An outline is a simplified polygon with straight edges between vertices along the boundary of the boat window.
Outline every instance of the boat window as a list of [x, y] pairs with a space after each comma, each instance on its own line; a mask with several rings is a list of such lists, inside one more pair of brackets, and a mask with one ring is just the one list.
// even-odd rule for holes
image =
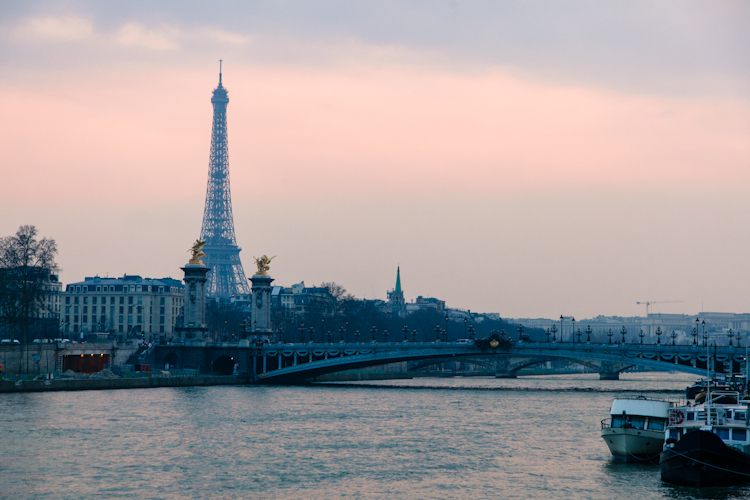
[[739, 412], [735, 411], [734, 414], [734, 420], [743, 421], [745, 420], [746, 416], [745, 412]]
[[670, 429], [669, 432], [669, 437], [672, 438], [679, 440], [681, 434], [680, 429]]
[[695, 420], [695, 413], [693, 412], [688, 412], [687, 415], [686, 419], [687, 421], [691, 421]]
[[660, 419], [650, 418], [648, 422], [648, 429], [651, 430], [663, 431], [664, 429], [664, 420]]
[[612, 416], [611, 427], [614, 428], [621, 428], [623, 427], [625, 422], [625, 418], [622, 416]]
[[723, 440], [729, 440], [729, 429], [714, 429], [715, 434], [720, 438]]
[[743, 441], [743, 442], [747, 440], [747, 430], [745, 429], [732, 429], [732, 440], [737, 441]]
[[631, 427], [637, 429], [644, 429], [645, 425], [645, 418], [643, 417], [631, 417], [629, 422]]

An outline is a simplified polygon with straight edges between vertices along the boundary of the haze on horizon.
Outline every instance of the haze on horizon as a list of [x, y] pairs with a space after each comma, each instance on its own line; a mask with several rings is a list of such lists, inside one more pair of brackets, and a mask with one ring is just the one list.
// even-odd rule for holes
[[400, 264], [406, 299], [434, 295], [454, 307], [518, 317], [644, 315], [636, 301], [684, 300], [654, 308], [653, 312], [750, 311], [750, 226], [747, 222], [750, 151], [750, 4], [740, 1], [572, 2], [417, 2], [163, 2], [7, 1], [0, 4], [0, 158], [0, 236], [13, 234], [21, 224], [32, 224], [57, 242], [64, 284], [95, 275], [180, 276], [190, 245], [200, 232], [208, 166], [212, 110], [209, 98], [218, 81], [218, 59], [224, 59], [224, 84], [228, 91], [229, 161], [236, 232], [245, 271], [251, 273], [253, 256], [277, 255], [270, 272], [278, 284], [338, 282], [358, 297], [385, 298]]

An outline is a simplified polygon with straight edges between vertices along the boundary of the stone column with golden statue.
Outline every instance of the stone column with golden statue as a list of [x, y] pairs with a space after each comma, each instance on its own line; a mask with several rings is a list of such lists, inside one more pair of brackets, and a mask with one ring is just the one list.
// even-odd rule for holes
[[206, 293], [207, 273], [211, 270], [202, 262], [201, 258], [207, 255], [201, 250], [207, 241], [197, 239], [190, 251], [192, 255], [187, 265], [183, 267], [185, 288], [184, 293], [183, 319], [181, 325], [174, 327], [178, 341], [190, 343], [197, 342], [202, 342], [207, 331], [206, 316]]
[[268, 257], [265, 255], [259, 258], [255, 258], [255, 262], [257, 267], [257, 271], [250, 279], [252, 285], [251, 308], [252, 314], [251, 318], [252, 334], [259, 335], [266, 335], [272, 332], [271, 315], [271, 284], [273, 280], [268, 274], [270, 267], [270, 262], [274, 257]]

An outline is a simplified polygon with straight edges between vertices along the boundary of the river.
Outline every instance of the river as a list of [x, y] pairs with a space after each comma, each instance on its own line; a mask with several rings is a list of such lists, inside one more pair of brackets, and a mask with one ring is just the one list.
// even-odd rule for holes
[[310, 499], [449, 499], [530, 498], [635, 499], [750, 498], [750, 487], [703, 490], [670, 486], [660, 482], [658, 466], [614, 463], [600, 435], [600, 421], [607, 417], [612, 398], [619, 394], [639, 394], [675, 398], [695, 377], [686, 374], [636, 373], [623, 375], [621, 381], [599, 381], [597, 375], [563, 375], [505, 380], [485, 378], [439, 378], [289, 387], [240, 386], [7, 394], [0, 395], [0, 497], [12, 499], [53, 498], [78, 499], [287, 498]]

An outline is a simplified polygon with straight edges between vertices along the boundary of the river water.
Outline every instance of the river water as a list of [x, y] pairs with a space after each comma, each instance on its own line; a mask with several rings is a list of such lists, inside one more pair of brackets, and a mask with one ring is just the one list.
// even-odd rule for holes
[[619, 394], [639, 394], [675, 398], [695, 377], [683, 374], [624, 374], [621, 381], [599, 381], [597, 375], [569, 375], [500, 380], [485, 378], [449, 378], [290, 387], [236, 386], [13, 394], [0, 394], [0, 498], [141, 499], [213, 498], [386, 499], [451, 499], [528, 498], [637, 499], [750, 498], [750, 487], [701, 490], [669, 486], [660, 482], [658, 466], [614, 463], [600, 435], [600, 421], [607, 417], [612, 398]]

